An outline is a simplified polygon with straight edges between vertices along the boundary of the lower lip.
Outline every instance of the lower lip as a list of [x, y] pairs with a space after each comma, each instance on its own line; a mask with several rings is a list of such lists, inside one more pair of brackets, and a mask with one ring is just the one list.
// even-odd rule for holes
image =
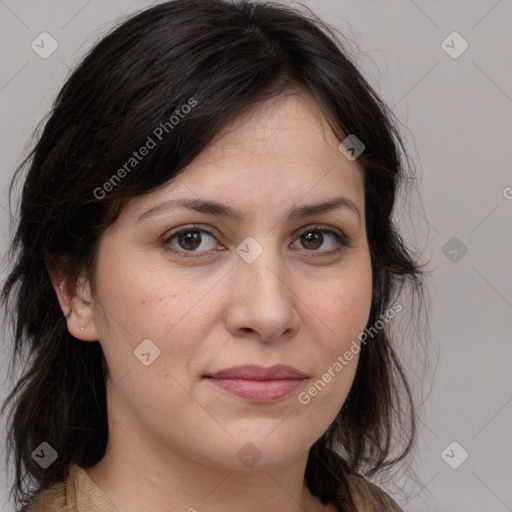
[[210, 378], [209, 380], [217, 386], [247, 400], [261, 402], [265, 403], [277, 401], [291, 394], [303, 381], [303, 379], [258, 380], [222, 378]]

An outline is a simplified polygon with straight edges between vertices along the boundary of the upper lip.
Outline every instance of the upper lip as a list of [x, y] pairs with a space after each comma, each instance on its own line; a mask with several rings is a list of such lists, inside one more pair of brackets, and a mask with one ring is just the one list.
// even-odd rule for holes
[[254, 365], [246, 365], [227, 368], [207, 376], [207, 377], [231, 379], [264, 380], [293, 379], [303, 379], [307, 376], [296, 368], [286, 365], [279, 364], [274, 366], [266, 367]]

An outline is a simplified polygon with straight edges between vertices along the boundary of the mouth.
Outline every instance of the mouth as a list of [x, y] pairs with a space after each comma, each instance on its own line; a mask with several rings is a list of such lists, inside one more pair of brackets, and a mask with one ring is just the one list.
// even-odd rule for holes
[[265, 368], [260, 366], [252, 365], [232, 367], [205, 376], [205, 378], [215, 386], [246, 400], [253, 402], [266, 403], [278, 401], [290, 395], [296, 388], [300, 386], [307, 377], [306, 375], [295, 368], [285, 365], [277, 365]]

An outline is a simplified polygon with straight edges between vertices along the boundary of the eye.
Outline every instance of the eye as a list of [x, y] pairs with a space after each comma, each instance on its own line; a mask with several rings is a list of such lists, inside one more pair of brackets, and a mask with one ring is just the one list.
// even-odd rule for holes
[[[318, 252], [329, 255], [340, 251], [349, 245], [345, 236], [340, 232], [320, 226], [313, 226], [301, 232], [298, 239], [302, 246], [309, 251]], [[318, 251], [324, 244], [324, 250]]]
[[208, 230], [194, 226], [189, 226], [173, 232], [164, 240], [164, 242], [172, 252], [189, 253], [193, 253], [208, 252], [216, 245], [214, 235]]
[[[215, 248], [217, 244], [214, 234], [208, 230], [194, 225], [175, 230], [165, 237], [164, 243], [168, 250], [181, 256], [188, 257], [199, 257]], [[300, 242], [302, 246], [308, 252], [319, 253], [319, 255], [328, 255], [336, 253], [349, 246], [348, 240], [343, 233], [328, 228], [324, 226], [313, 226], [301, 232], [296, 240]], [[323, 246], [325, 250], [318, 250], [322, 248]]]

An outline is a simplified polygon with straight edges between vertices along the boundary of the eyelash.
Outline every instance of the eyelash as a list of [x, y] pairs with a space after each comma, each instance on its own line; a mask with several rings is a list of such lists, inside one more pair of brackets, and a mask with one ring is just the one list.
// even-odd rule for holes
[[[296, 238], [297, 239], [309, 232], [313, 232], [333, 235], [338, 243], [338, 247], [328, 251], [319, 251], [304, 249], [308, 252], [315, 254], [315, 257], [320, 256], [330, 256], [338, 253], [347, 248], [351, 247], [348, 238], [342, 233], [329, 228], [323, 225], [312, 225], [298, 234]], [[197, 231], [206, 233], [213, 238], [216, 239], [214, 233], [209, 230], [196, 225], [190, 225], [172, 232], [164, 238], [163, 242], [166, 247], [166, 250], [185, 258], [196, 257], [203, 257], [211, 253], [208, 251], [197, 252], [175, 249], [170, 243], [176, 236], [182, 233]]]

